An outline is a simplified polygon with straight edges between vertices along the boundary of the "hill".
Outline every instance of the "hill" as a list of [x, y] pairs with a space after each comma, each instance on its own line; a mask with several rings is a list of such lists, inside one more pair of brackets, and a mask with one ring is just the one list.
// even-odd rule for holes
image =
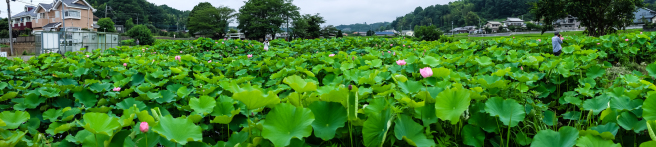
[[[178, 31], [178, 27], [181, 31], [187, 23], [187, 18], [189, 15], [190, 11], [188, 10], [183, 11], [175, 9], [166, 5], [156, 5], [145, 0], [87, 0], [97, 11], [93, 14], [99, 18], [110, 17], [118, 25], [125, 25], [128, 19], [132, 18], [134, 24], [150, 24], [159, 29], [164, 29], [168, 31]], [[107, 14], [105, 13], [107, 7]]]

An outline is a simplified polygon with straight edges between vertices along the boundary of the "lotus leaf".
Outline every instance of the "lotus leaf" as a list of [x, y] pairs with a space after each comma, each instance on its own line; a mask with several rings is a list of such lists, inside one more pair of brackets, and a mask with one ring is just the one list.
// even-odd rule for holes
[[5, 129], [15, 129], [30, 118], [30, 114], [26, 112], [20, 111], [11, 112], [9, 111], [2, 111], [4, 112], [0, 113], [0, 120], [1, 120], [7, 125], [0, 127], [0, 128]]
[[502, 98], [498, 97], [494, 97], [490, 99], [485, 103], [485, 109], [490, 115], [491, 116], [499, 117], [499, 118], [503, 123], [505, 125], [512, 127], [516, 126], [520, 121], [524, 120], [525, 116], [525, 112], [520, 110], [523, 110], [523, 107], [514, 100], [510, 99], [504, 100]]
[[216, 101], [212, 98], [208, 96], [201, 96], [199, 100], [199, 98], [191, 98], [189, 104], [189, 105], [196, 113], [203, 114], [203, 115], [211, 113], [216, 105]]
[[113, 131], [119, 128], [120, 126], [119, 121], [118, 123], [118, 118], [112, 117], [104, 113], [87, 113], [83, 115], [84, 122], [85, 124], [83, 127], [88, 131], [94, 134], [103, 134], [108, 136], [112, 136], [113, 135]]
[[646, 120], [644, 119], [639, 121], [635, 114], [634, 114], [630, 112], [624, 112], [620, 114], [617, 120], [619, 125], [626, 130], [632, 130], [637, 133], [646, 129], [647, 129]]
[[233, 98], [242, 102], [246, 105], [247, 109], [251, 110], [266, 106], [272, 104], [276, 104], [280, 102], [280, 100], [276, 94], [272, 91], [269, 91], [268, 94], [264, 94], [259, 88], [256, 88], [251, 86], [247, 86], [242, 88], [240, 92], [233, 93]]
[[287, 77], [283, 80], [284, 83], [288, 85], [297, 92], [301, 93], [303, 92], [314, 91], [318, 88], [317, 87], [316, 83], [303, 79], [300, 76], [294, 75], [293, 76]]
[[[364, 122], [364, 126], [362, 130], [364, 141], [364, 146], [382, 146], [387, 137], [387, 133], [392, 124], [394, 118], [389, 107], [385, 109], [381, 109], [376, 113], [371, 114], [368, 119]], [[367, 108], [376, 106], [373, 103], [372, 106], [368, 106]], [[367, 111], [367, 113], [369, 112], [371, 111]]]
[[584, 136], [577, 140], [576, 145], [576, 146], [581, 147], [621, 147], [621, 145], [619, 144], [615, 144], [613, 141], [609, 140], [605, 140], [597, 136], [594, 136], [589, 134], [585, 136]]
[[164, 138], [160, 138], [170, 141], [184, 145], [189, 141], [202, 141], [202, 129], [198, 126], [194, 125], [191, 119], [186, 119], [179, 117], [174, 119], [171, 115], [167, 115], [160, 118], [159, 123], [152, 127], [152, 130], [157, 133]]
[[468, 109], [471, 100], [470, 98], [470, 94], [467, 89], [459, 88], [452, 89], [447, 89], [439, 93], [436, 99], [435, 106], [436, 116], [444, 121], [449, 120], [453, 125], [458, 123], [463, 112]]
[[483, 133], [479, 127], [471, 125], [465, 125], [462, 131], [462, 136], [466, 145], [468, 145], [476, 147], [482, 147], [484, 143], [485, 137], [485, 133]]
[[95, 106], [98, 101], [95, 94], [88, 90], [83, 90], [79, 92], [75, 92], [73, 95], [76, 99], [77, 100], [81, 103], [88, 107], [92, 107]]
[[310, 109], [299, 107], [295, 107], [292, 105], [287, 103], [283, 103], [275, 106], [272, 110], [267, 116], [267, 120], [264, 122], [263, 127], [262, 135], [265, 139], [269, 139], [274, 145], [279, 146], [287, 146], [292, 138], [302, 138], [310, 136], [312, 132], [312, 127], [311, 125], [315, 119], [314, 115]]
[[347, 120], [347, 116], [346, 109], [340, 103], [330, 102], [317, 101], [312, 103], [309, 107], [314, 114], [323, 114], [321, 115], [315, 115], [315, 119], [312, 123], [312, 127], [314, 128], [314, 135], [325, 140], [330, 140], [334, 137], [338, 128], [344, 127]]
[[579, 135], [579, 131], [578, 130], [574, 128], [569, 126], [564, 126], [566, 127], [561, 127], [558, 132], [551, 130], [542, 130], [540, 131], [534, 136], [533, 141], [531, 144], [531, 147], [570, 147], [574, 146]]

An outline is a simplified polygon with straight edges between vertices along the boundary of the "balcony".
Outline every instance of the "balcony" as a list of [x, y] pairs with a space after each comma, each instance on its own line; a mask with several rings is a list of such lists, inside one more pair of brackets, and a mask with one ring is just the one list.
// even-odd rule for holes
[[15, 23], [12, 25], [12, 29], [25, 30], [27, 28], [32, 29], [32, 22], [24, 22], [20, 23]]

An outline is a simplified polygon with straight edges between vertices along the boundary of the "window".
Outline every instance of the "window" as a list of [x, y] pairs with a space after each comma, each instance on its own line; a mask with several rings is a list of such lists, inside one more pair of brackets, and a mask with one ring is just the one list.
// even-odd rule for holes
[[81, 14], [79, 13], [82, 13], [78, 10], [67, 10], [63, 12], [65, 13], [64, 14], [65, 18], [75, 18], [79, 19], [81, 18]]
[[54, 11], [55, 15], [55, 18], [59, 18], [59, 17], [60, 13], [59, 15], [58, 11]]
[[42, 18], [46, 18], [46, 17], [45, 13], [39, 13], [38, 17], [39, 19]]

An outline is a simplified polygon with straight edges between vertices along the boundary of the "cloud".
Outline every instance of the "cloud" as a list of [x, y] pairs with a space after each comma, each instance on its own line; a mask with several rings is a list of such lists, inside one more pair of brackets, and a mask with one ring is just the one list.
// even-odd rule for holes
[[[335, 25], [361, 23], [389, 22], [393, 21], [396, 17], [404, 15], [413, 11], [418, 6], [424, 8], [431, 5], [442, 4], [446, 4], [455, 0], [294, 0], [293, 3], [300, 8], [301, 14], [314, 14], [319, 13], [326, 21], [326, 25]], [[214, 0], [210, 1], [206, 0], [148, 0], [149, 2], [161, 5], [165, 4], [170, 7], [182, 10], [192, 10], [194, 6], [201, 2], [209, 2], [215, 6], [224, 5], [237, 10], [244, 5], [244, 0], [222, 0], [218, 1]], [[16, 14], [23, 11], [24, 3], [16, 2], [12, 2], [12, 14]], [[6, 3], [0, 4], [0, 10], [6, 10]], [[35, 0], [35, 2], [47, 3], [50, 0]], [[6, 17], [7, 13], [3, 11], [0, 15]], [[18, 0], [22, 2], [27, 0]]]

